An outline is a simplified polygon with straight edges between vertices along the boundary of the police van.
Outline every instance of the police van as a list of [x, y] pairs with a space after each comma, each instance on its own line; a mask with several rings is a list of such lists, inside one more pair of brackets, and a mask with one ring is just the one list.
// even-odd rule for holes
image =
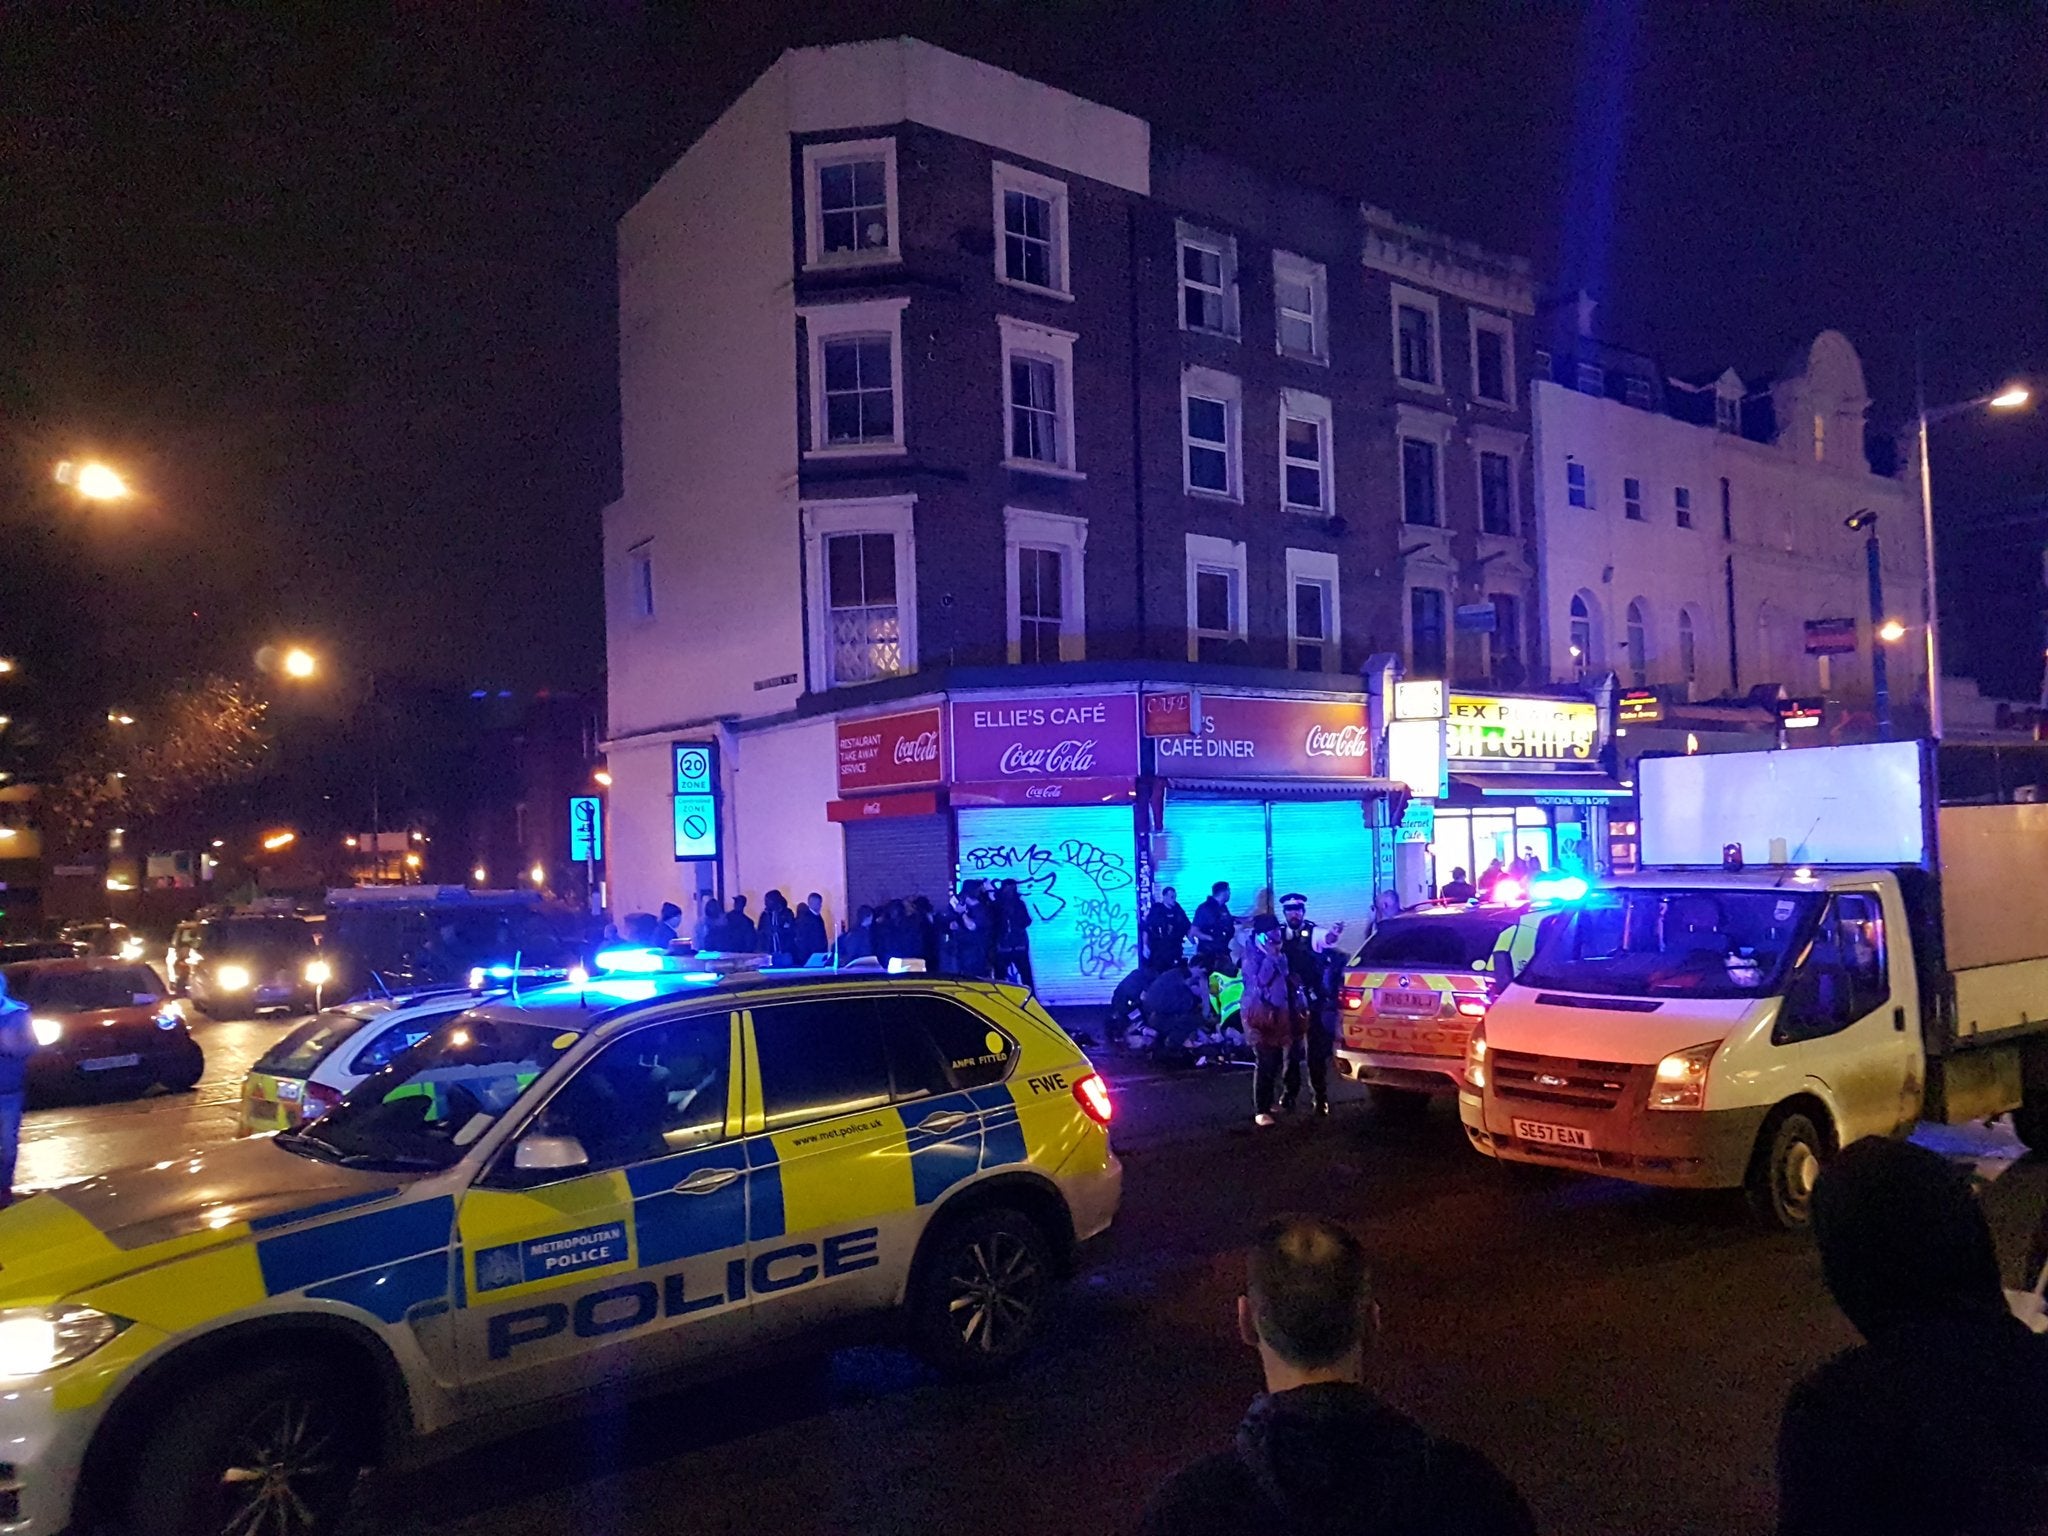
[[41, 1535], [74, 1526], [187, 1536], [253, 1529], [314, 1535], [344, 1507], [359, 1472], [421, 1437], [469, 1423], [505, 1427], [590, 1390], [730, 1373], [754, 1351], [856, 1318], [894, 1318], [937, 1368], [970, 1377], [1002, 1369], [1042, 1337], [1055, 1283], [1116, 1213], [1123, 1175], [1109, 1144], [1110, 1094], [1083, 1054], [1023, 989], [930, 977], [711, 976], [667, 971], [572, 981], [481, 1004], [446, 1021], [307, 1125], [88, 1180], [0, 1211], [0, 1531]]

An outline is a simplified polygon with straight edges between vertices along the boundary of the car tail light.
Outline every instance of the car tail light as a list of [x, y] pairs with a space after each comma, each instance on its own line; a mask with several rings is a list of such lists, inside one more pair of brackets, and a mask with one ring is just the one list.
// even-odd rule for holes
[[1486, 1015], [1489, 1004], [1488, 1000], [1484, 995], [1456, 994], [1456, 1009], [1460, 1015], [1473, 1018], [1482, 1018]]
[[1340, 987], [1339, 998], [1341, 1008], [1347, 1011], [1361, 1011], [1364, 1006], [1368, 989], [1358, 985], [1345, 984]]
[[1075, 1098], [1085, 1113], [1100, 1126], [1108, 1127], [1113, 1117], [1113, 1103], [1106, 1083], [1100, 1074], [1091, 1072], [1076, 1081], [1072, 1089]]
[[301, 1123], [310, 1121], [322, 1115], [339, 1104], [341, 1095], [339, 1091], [327, 1085], [309, 1082], [305, 1086], [301, 1101], [300, 1113]]

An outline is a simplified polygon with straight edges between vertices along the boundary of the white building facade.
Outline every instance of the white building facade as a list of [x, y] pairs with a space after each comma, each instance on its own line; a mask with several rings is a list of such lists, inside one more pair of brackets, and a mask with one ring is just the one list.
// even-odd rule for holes
[[1918, 498], [1912, 480], [1874, 473], [1864, 444], [1868, 399], [1859, 358], [1846, 337], [1829, 330], [1798, 354], [1771, 385], [1750, 391], [1732, 371], [1697, 385], [1661, 378], [1643, 357], [1580, 339], [1539, 354], [1531, 390], [1545, 658], [1559, 681], [1614, 673], [1623, 689], [1651, 687], [1693, 701], [1744, 695], [1774, 684], [1793, 697], [1825, 697], [1832, 725], [1860, 734], [1873, 723], [1872, 632], [1865, 535], [1845, 525], [1858, 512], [1876, 512], [1885, 609], [1908, 626], [1903, 639], [1885, 647], [1893, 714], [1904, 723], [1924, 708], [1923, 547]]

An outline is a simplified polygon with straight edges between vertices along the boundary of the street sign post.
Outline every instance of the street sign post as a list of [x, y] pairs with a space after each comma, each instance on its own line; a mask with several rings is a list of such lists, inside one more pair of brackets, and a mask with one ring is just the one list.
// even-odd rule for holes
[[715, 742], [678, 742], [673, 745], [674, 793], [673, 820], [675, 860], [682, 861], [718, 860], [721, 848], [718, 790], [718, 750]]
[[569, 856], [571, 860], [591, 864], [604, 858], [603, 840], [602, 800], [595, 796], [574, 796], [569, 799]]

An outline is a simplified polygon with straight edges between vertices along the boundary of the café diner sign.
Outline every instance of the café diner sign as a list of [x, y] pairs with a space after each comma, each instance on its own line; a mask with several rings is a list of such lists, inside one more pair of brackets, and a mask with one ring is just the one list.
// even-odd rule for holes
[[1591, 701], [1453, 693], [1448, 702], [1447, 755], [1453, 766], [1589, 765], [1594, 761], [1598, 728], [1598, 709]]

